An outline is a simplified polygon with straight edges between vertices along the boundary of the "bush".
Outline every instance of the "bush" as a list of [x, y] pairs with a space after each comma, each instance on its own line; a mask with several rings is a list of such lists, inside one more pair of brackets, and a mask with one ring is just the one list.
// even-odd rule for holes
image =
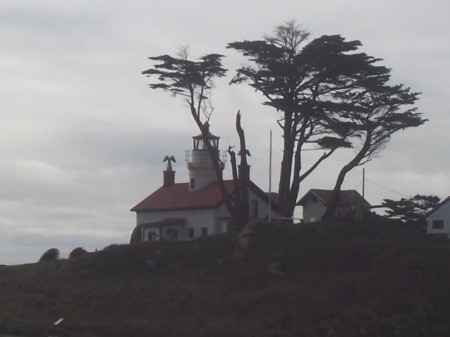
[[55, 248], [51, 248], [44, 253], [39, 260], [39, 262], [53, 261], [58, 259], [60, 254], [59, 250]]
[[87, 253], [87, 252], [84, 248], [80, 247], [77, 247], [71, 251], [69, 255], [69, 259], [77, 258]]

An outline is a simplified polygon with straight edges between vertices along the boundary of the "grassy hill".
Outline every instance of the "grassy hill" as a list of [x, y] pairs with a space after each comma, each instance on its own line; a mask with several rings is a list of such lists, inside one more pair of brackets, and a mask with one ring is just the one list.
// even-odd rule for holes
[[[450, 336], [450, 243], [446, 240], [428, 238], [418, 226], [383, 223], [349, 225], [336, 223], [288, 226], [259, 226], [247, 255], [239, 259], [232, 256], [232, 236], [226, 235], [184, 243], [167, 243], [112, 246], [74, 259], [15, 266], [0, 266], [0, 333], [33, 336], [115, 336], [160, 336], [225, 337], [256, 336], [260, 337], [305, 336], [311, 337], [354, 336]], [[60, 324], [61, 331], [50, 331], [51, 323], [62, 317], [66, 320]]]

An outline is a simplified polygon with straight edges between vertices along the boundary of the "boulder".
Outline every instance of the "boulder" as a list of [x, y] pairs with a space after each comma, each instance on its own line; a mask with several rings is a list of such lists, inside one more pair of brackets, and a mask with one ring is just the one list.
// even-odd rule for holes
[[252, 220], [246, 225], [244, 227], [239, 233], [233, 243], [233, 253], [234, 257], [239, 257], [243, 256], [248, 249], [249, 245], [250, 245], [257, 227], [261, 224], [261, 220]]

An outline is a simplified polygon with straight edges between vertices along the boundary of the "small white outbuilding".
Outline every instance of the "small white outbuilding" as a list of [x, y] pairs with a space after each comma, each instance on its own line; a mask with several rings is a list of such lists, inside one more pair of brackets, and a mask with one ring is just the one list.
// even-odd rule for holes
[[450, 196], [441, 202], [441, 203], [428, 213], [427, 218], [427, 234], [434, 235], [445, 235], [450, 239]]
[[[310, 189], [296, 204], [303, 207], [303, 221], [307, 223], [320, 221], [324, 213], [331, 198], [332, 190], [316, 189]], [[341, 190], [336, 212], [337, 217], [345, 216], [349, 209], [353, 213], [358, 210], [367, 209], [371, 207], [370, 203], [365, 200], [356, 190]]]

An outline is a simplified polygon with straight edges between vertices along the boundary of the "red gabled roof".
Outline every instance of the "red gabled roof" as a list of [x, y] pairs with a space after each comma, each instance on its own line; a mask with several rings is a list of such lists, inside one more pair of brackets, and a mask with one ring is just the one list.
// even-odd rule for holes
[[[178, 183], [161, 187], [132, 208], [131, 210], [136, 212], [141, 211], [171, 210], [182, 209], [216, 208], [224, 201], [217, 180], [201, 189], [194, 191], [189, 191], [189, 183]], [[249, 188], [261, 198], [269, 203], [269, 196], [265, 193], [253, 182], [249, 181]], [[232, 180], [225, 180], [225, 189], [231, 194], [234, 190], [234, 184]], [[273, 193], [270, 201], [275, 209], [277, 208], [277, 194]]]
[[[339, 200], [339, 205], [348, 205], [346, 204], [352, 205], [356, 204], [365, 207], [370, 207], [370, 204], [355, 190], [341, 190]], [[331, 198], [332, 190], [314, 189], [310, 189], [297, 203], [297, 205], [303, 205], [307, 198], [311, 194], [315, 196], [320, 200], [322, 204], [327, 205]]]
[[[217, 182], [213, 182], [202, 189], [190, 192], [188, 183], [178, 183], [167, 186], [163, 186], [157, 190], [131, 209], [131, 211], [147, 211], [158, 210], [181, 209], [204, 208], [209, 208], [218, 207], [221, 203], [223, 199]], [[226, 190], [231, 193], [233, 189], [233, 181], [227, 180], [225, 183]]]

